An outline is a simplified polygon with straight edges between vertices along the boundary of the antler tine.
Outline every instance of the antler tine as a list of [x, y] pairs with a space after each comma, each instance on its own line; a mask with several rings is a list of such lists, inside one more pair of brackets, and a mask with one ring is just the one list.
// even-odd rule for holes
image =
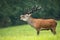
[[41, 6], [36, 5], [36, 10], [42, 9], [41, 8]]
[[36, 10], [35, 6], [34, 5], [28, 13], [31, 13], [29, 14], [34, 13], [32, 12]]
[[31, 12], [29, 8], [28, 7], [27, 14], [30, 14]]
[[29, 14], [34, 13], [32, 12], [36, 10], [36, 7], [35, 9], [36, 6], [33, 6], [30, 11], [26, 12]]
[[27, 13], [30, 14], [32, 13], [32, 10], [31, 10]]
[[41, 6], [40, 6], [36, 9], [41, 9]]

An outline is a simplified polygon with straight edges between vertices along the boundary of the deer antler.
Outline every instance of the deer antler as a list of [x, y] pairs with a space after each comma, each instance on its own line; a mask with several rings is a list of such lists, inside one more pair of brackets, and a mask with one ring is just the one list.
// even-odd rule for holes
[[33, 6], [31, 10], [26, 13], [30, 14], [28, 13], [33, 13], [33, 12], [41, 9], [41, 6], [34, 5], [36, 6]]

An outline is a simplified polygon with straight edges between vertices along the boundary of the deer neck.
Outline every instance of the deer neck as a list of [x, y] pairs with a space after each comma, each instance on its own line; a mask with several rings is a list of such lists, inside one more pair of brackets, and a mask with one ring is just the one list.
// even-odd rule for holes
[[31, 17], [29, 17], [27, 21], [27, 23], [31, 25], [32, 27], [33, 25], [33, 18]]

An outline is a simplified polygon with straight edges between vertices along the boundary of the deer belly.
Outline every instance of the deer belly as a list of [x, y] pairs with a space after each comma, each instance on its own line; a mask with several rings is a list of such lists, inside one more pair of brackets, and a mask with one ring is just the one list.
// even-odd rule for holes
[[51, 28], [42, 28], [39, 30], [49, 30]]

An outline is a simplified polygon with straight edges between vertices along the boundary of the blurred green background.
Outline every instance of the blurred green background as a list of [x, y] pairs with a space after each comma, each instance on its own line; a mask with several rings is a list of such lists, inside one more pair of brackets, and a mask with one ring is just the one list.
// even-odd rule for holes
[[37, 18], [51, 18], [59, 20], [60, 18], [60, 0], [0, 0], [0, 27], [4, 28], [5, 27], [17, 25], [25, 24], [27, 23], [20, 20], [20, 15], [21, 15], [28, 11], [28, 7], [29, 9], [30, 11], [32, 7], [36, 5], [41, 6], [41, 10], [36, 11], [32, 13], [32, 17]]
[[[60, 0], [0, 0], [0, 40], [60, 40]], [[36, 5], [41, 7], [41, 9], [36, 11], [32, 13], [32, 17], [35, 18], [46, 18], [44, 19], [52, 18], [57, 20], [57, 25], [56, 30], [57, 34], [55, 35], [53, 35], [50, 31], [49, 29], [49, 31], [43, 30], [45, 31], [40, 31], [40, 35], [38, 36], [37, 37], [36, 30], [29, 25], [25, 22], [21, 20], [20, 19], [20, 15], [24, 14], [25, 13], [29, 10], [31, 10], [32, 7]], [[23, 26], [23, 24], [24, 24], [24, 25]]]

